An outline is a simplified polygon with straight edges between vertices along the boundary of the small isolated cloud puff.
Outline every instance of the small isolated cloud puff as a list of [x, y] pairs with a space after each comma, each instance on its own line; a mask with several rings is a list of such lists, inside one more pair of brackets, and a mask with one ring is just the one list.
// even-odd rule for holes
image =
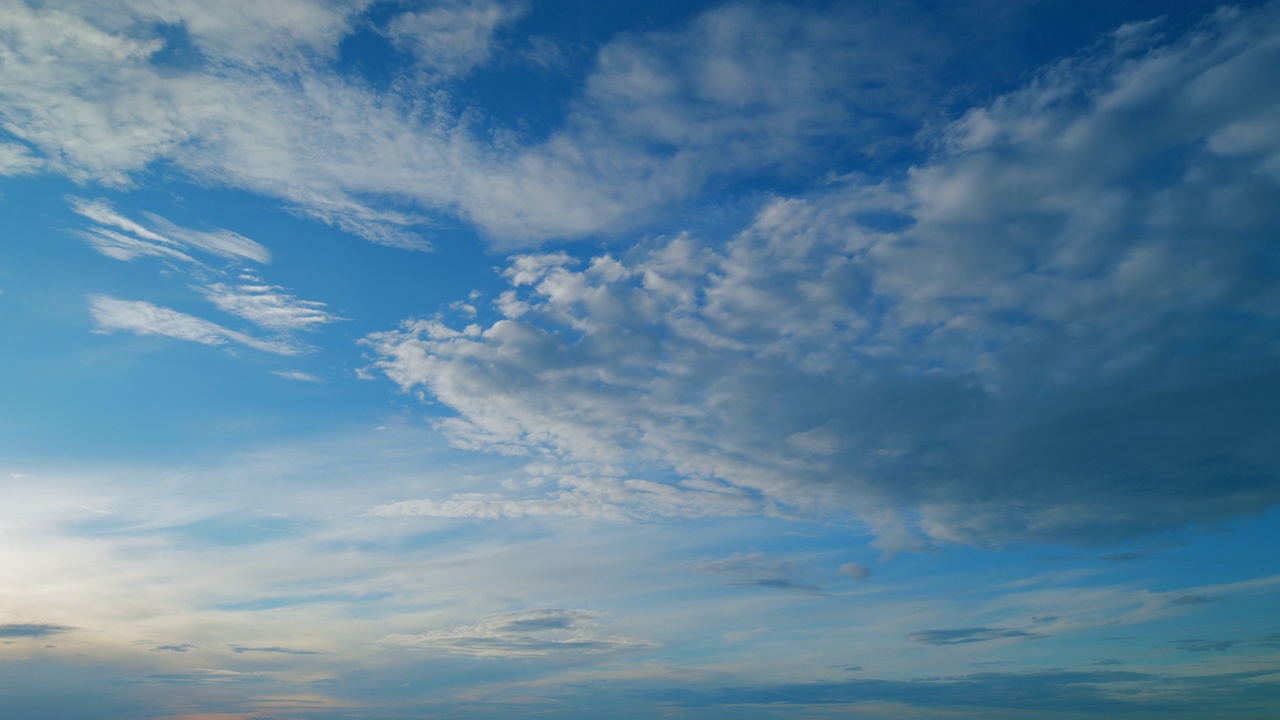
[[860, 563], [852, 562], [841, 565], [838, 571], [841, 574], [858, 581], [864, 581], [870, 578], [873, 570], [869, 567]]
[[[1258, 132], [1230, 146], [1208, 140], [1267, 117], [1280, 98], [1271, 48], [1280, 37], [1280, 4], [1215, 16], [1186, 38], [1139, 53], [1131, 47], [1106, 48], [1057, 64], [1028, 86], [985, 107], [982, 137], [940, 145], [935, 157], [896, 180], [874, 185], [856, 182], [812, 197], [772, 200], [740, 234], [720, 243], [678, 234], [581, 263], [561, 254], [513, 258], [495, 322], [458, 331], [437, 322], [414, 321], [366, 340], [380, 356], [376, 366], [405, 390], [425, 390], [457, 414], [439, 425], [459, 447], [533, 456], [550, 467], [623, 467], [629, 475], [730, 486], [763, 511], [861, 520], [885, 545], [910, 548], [925, 539], [992, 545], [1013, 541], [1112, 542], [1257, 511], [1280, 501], [1280, 375], [1274, 361], [1280, 326], [1280, 264], [1270, 242], [1280, 221], [1279, 133]], [[549, 513], [582, 497], [571, 493], [517, 499]], [[945, 132], [967, 133], [972, 116]], [[738, 502], [708, 511], [743, 512]], [[487, 500], [493, 510], [512, 498]]]
[[652, 649], [660, 645], [637, 638], [596, 635], [589, 630], [595, 615], [587, 611], [566, 609], [540, 609], [487, 617], [472, 625], [414, 635], [390, 635], [385, 642], [410, 647], [439, 650], [450, 653], [480, 657], [533, 657], [564, 653], [580, 653], [595, 654]]
[[393, 17], [385, 33], [397, 48], [412, 53], [417, 64], [435, 80], [463, 75], [491, 59], [493, 49], [493, 35], [501, 27], [519, 18], [526, 11], [522, 3], [484, 2], [445, 2], [425, 10], [404, 13]]

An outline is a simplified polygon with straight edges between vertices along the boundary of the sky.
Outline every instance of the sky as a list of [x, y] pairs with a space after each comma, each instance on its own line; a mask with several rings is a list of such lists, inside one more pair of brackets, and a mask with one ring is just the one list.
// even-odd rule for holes
[[528, 0], [0, 0], [0, 704], [26, 720], [287, 720], [540, 717], [573, 719], [1273, 718], [1280, 714], [1280, 128], [1280, 2], [1004, 0], [605, 3]]

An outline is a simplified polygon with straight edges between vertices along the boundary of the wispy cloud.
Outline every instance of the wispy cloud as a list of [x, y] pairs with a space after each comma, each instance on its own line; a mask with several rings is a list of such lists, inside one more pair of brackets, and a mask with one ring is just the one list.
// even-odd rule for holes
[[378, 506], [369, 511], [370, 515], [386, 517], [433, 517], [491, 519], [539, 516], [571, 516], [619, 521], [659, 517], [699, 517], [744, 515], [763, 511], [757, 499], [738, 489], [714, 483], [675, 486], [646, 480], [563, 475], [550, 482], [536, 475], [526, 486], [531, 497], [514, 498], [494, 493], [461, 493], [442, 500], [426, 499], [402, 501]]
[[[463, 78], [502, 51], [498, 30], [520, 17], [525, 3], [451, 2], [393, 13], [383, 22], [363, 15], [365, 7], [299, 2], [287, 14], [243, 7], [187, 9], [182, 16], [183, 43], [155, 28], [173, 27], [174, 18], [157, 5], [76, 5], [73, 12], [16, 5], [0, 19], [0, 30], [18, 40], [0, 75], [1, 115], [11, 130], [46, 156], [45, 169], [123, 187], [147, 167], [160, 161], [202, 182], [236, 187], [280, 198], [304, 213], [379, 243], [420, 250], [431, 247], [415, 230], [424, 212], [462, 217], [504, 243], [538, 244], [551, 238], [589, 235], [643, 221], [665, 204], [698, 195], [709, 181], [742, 172], [813, 165], [834, 142], [863, 137], [887, 118], [919, 117], [929, 106], [923, 101], [928, 69], [946, 60], [924, 25], [907, 30], [851, 8], [813, 9], [778, 4], [726, 6], [701, 14], [685, 26], [618, 37], [602, 46], [575, 102], [547, 137], [523, 144], [513, 132], [502, 132], [500, 142], [442, 96], [432, 99], [379, 90], [353, 76], [331, 73], [328, 63], [354, 28], [369, 25], [412, 60], [395, 75], [399, 86]], [[244, 252], [240, 238], [196, 232], [183, 239], [216, 252]], [[861, 79], [859, 93], [844, 90], [850, 76]], [[183, 52], [190, 62], [165, 62]]]
[[237, 654], [250, 653], [283, 654], [288, 655], [318, 655], [319, 653], [315, 651], [293, 649], [279, 646], [253, 647], [248, 647], [236, 645], [230, 645], [231, 651]]
[[907, 638], [911, 641], [935, 646], [964, 644], [990, 641], [1009, 638], [1035, 638], [1040, 636], [1023, 630], [998, 628], [975, 627], [968, 628], [937, 630], [924, 630], [911, 633]]
[[152, 226], [148, 227], [120, 214], [105, 200], [87, 200], [75, 197], [68, 197], [72, 210], [100, 225], [81, 235], [103, 254], [122, 260], [129, 260], [141, 255], [167, 256], [191, 262], [196, 261], [181, 249], [196, 249], [226, 258], [270, 263], [271, 253], [259, 243], [227, 230], [200, 231], [180, 227], [153, 213], [145, 213]]
[[14, 143], [0, 142], [0, 176], [11, 176], [22, 175], [35, 172], [43, 166], [43, 161], [31, 153], [30, 149], [25, 146]]
[[206, 297], [223, 311], [250, 321], [265, 329], [273, 331], [289, 331], [308, 330], [341, 319], [326, 311], [324, 303], [299, 299], [285, 292], [280, 287], [266, 284], [256, 277], [242, 276], [247, 282], [240, 284], [212, 283], [200, 289]]
[[197, 648], [197, 646], [185, 643], [178, 645], [164, 645], [151, 648], [150, 652], [162, 652], [185, 653]]
[[313, 374], [300, 371], [272, 371], [272, 374], [285, 379], [303, 382], [316, 383], [324, 382], [323, 378]]
[[593, 624], [594, 614], [580, 610], [540, 609], [487, 617], [475, 624], [412, 635], [393, 634], [385, 639], [389, 643], [479, 657], [532, 657], [563, 653], [599, 654], [652, 649], [657, 648], [657, 644], [636, 638], [598, 635], [588, 630]]
[[90, 310], [100, 332], [119, 330], [129, 331], [139, 335], [159, 335], [206, 345], [219, 346], [232, 342], [266, 352], [285, 355], [295, 355], [301, 353], [301, 348], [289, 342], [259, 339], [224, 327], [209, 321], [190, 315], [142, 301], [130, 301], [99, 295], [89, 297]]
[[783, 559], [768, 557], [758, 552], [736, 554], [732, 556], [700, 564], [695, 568], [698, 572], [705, 573], [726, 575], [733, 579], [729, 584], [797, 591], [814, 594], [823, 594], [820, 587], [812, 584], [796, 581], [795, 576], [799, 570], [795, 562]]

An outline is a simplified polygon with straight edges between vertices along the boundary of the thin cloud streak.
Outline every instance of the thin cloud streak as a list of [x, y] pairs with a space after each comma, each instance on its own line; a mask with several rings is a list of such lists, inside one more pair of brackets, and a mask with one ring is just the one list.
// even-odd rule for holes
[[222, 346], [232, 342], [266, 352], [283, 355], [298, 355], [304, 350], [291, 343], [256, 338], [224, 327], [212, 322], [167, 308], [141, 301], [128, 301], [101, 295], [89, 296], [90, 311], [96, 323], [98, 332], [121, 330], [140, 335], [158, 335], [213, 346]]

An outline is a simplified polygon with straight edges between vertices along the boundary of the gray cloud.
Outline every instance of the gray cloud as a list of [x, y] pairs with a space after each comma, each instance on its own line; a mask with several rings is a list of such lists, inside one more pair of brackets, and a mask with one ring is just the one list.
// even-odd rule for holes
[[1130, 707], [1148, 711], [1162, 706], [1159, 701], [1133, 705], [1122, 696], [1107, 691], [1107, 686], [1118, 683], [1150, 683], [1158, 676], [1123, 671], [1068, 671], [1056, 670], [1039, 673], [1006, 673], [986, 672], [965, 676], [904, 681], [863, 679], [838, 682], [726, 688], [707, 690], [673, 690], [656, 692], [657, 697], [677, 705], [697, 706], [755, 704], [814, 705], [885, 701], [920, 707], [990, 707], [1043, 711], [1047, 709], [1098, 712], [1119, 711]]
[[1236, 644], [1240, 641], [1232, 640], [1219, 641], [1196, 639], [1190, 639], [1175, 641], [1180, 649], [1195, 652], [1218, 651], [1226, 651]]
[[[1112, 542], [1257, 511], [1280, 500], [1280, 452], [1271, 440], [1280, 421], [1280, 376], [1273, 368], [1273, 339], [1280, 330], [1279, 266], [1267, 240], [1280, 219], [1274, 196], [1280, 183], [1280, 135], [1263, 122], [1280, 92], [1269, 80], [1276, 61], [1259, 37], [1280, 37], [1280, 5], [1215, 16], [1187, 37], [1155, 48], [1130, 27], [1106, 47], [1047, 69], [1029, 86], [972, 111], [941, 133], [937, 155], [894, 183], [849, 185], [813, 197], [770, 201], [741, 233], [721, 243], [679, 234], [579, 263], [565, 255], [513, 257], [497, 321], [461, 332], [436, 321], [416, 321], [369, 338], [385, 374], [405, 389], [424, 389], [457, 414], [439, 424], [458, 446], [535, 456], [553, 479], [661, 469], [663, 474], [740, 489], [753, 502], [703, 507], [702, 513], [764, 512], [855, 518], [873, 529], [886, 547], [914, 547], [925, 539], [992, 545], [1013, 541]], [[560, 504], [566, 513], [581, 497], [561, 490], [537, 498], [485, 500], [495, 510], [507, 502]], [[672, 504], [695, 499], [669, 483]]]
[[975, 627], [970, 628], [935, 630], [925, 630], [913, 632], [908, 635], [909, 641], [938, 646], [964, 644], [989, 641], [1007, 638], [1036, 638], [1041, 636], [1021, 630], [998, 628]]
[[432, 649], [454, 654], [482, 657], [533, 657], [565, 653], [597, 654], [652, 649], [659, 645], [638, 638], [598, 635], [592, 631], [594, 614], [579, 610], [557, 609], [541, 609], [486, 617], [475, 624], [411, 635], [389, 635], [384, 642], [422, 649]]
[[252, 647], [248, 647], [236, 645], [230, 645], [231, 651], [238, 654], [249, 653], [283, 654], [292, 655], [317, 655], [320, 653], [313, 651], [292, 649], [278, 646]]
[[769, 557], [758, 552], [739, 554], [700, 564], [695, 568], [699, 573], [724, 574], [738, 578], [729, 585], [751, 586], [795, 591], [813, 594], [824, 594], [820, 587], [809, 583], [797, 582], [793, 577], [799, 570], [795, 563], [787, 560]]
[[841, 565], [838, 571], [841, 574], [858, 581], [864, 581], [871, 577], [873, 572], [871, 568], [860, 563], [852, 562]]
[[1182, 595], [1170, 601], [1170, 605], [1198, 605], [1207, 603], [1211, 601], [1211, 599], [1205, 596], [1199, 595]]
[[68, 626], [44, 623], [11, 623], [7, 624], [0, 624], [0, 638], [41, 638], [68, 632], [75, 628]]

